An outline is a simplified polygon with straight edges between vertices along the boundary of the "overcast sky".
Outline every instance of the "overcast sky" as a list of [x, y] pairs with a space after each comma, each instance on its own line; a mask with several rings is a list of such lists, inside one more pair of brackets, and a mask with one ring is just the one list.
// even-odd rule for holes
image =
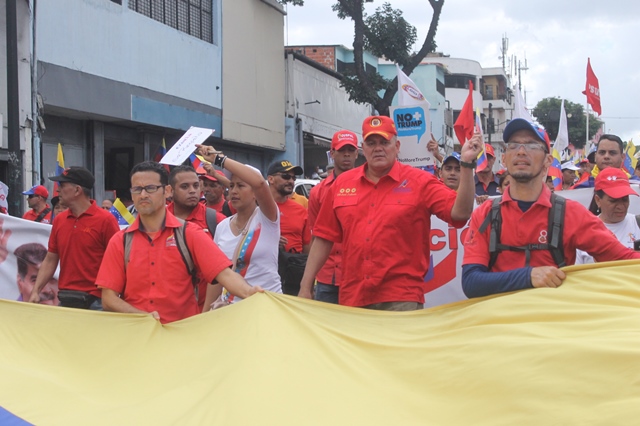
[[[501, 66], [500, 51], [502, 37], [505, 33], [509, 39], [508, 56], [514, 55], [523, 62], [526, 55], [528, 70], [522, 72], [522, 83], [528, 107], [533, 108], [539, 100], [548, 97], [559, 97], [585, 105], [585, 96], [581, 94], [585, 87], [587, 57], [591, 58], [592, 67], [599, 80], [602, 109], [606, 132], [617, 134], [625, 140], [633, 138], [636, 145], [640, 145], [640, 32], [640, 2], [615, 0], [606, 1], [586, 0], [575, 2], [564, 0], [445, 0], [436, 37], [437, 50], [453, 57], [477, 60], [484, 68]], [[289, 6], [285, 30], [285, 43], [292, 45], [325, 44], [340, 44], [352, 48], [353, 36], [353, 22], [340, 20], [331, 9], [332, 0], [307, 0], [304, 7]], [[417, 28], [420, 45], [426, 35], [433, 10], [427, 0], [388, 0], [393, 7], [403, 10], [405, 18]], [[377, 0], [366, 8], [371, 12], [384, 3]]]

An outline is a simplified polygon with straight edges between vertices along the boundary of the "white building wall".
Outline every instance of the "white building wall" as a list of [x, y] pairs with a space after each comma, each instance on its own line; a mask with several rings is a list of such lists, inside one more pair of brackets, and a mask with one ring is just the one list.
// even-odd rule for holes
[[330, 140], [335, 132], [342, 129], [351, 130], [357, 134], [361, 143], [362, 121], [371, 114], [371, 107], [350, 101], [347, 93], [340, 85], [337, 78], [294, 58], [293, 55], [287, 55], [287, 72], [289, 76], [289, 89], [287, 95], [287, 115], [291, 117], [297, 115], [302, 120], [303, 130], [312, 134]]
[[[47, 0], [37, 2], [37, 48], [39, 61], [56, 65], [116, 81], [130, 84], [218, 108], [221, 107], [221, 85], [221, 49], [219, 45], [206, 42], [129, 9], [125, 0], [122, 5], [106, 0]], [[214, 41], [219, 43], [221, 31], [219, 27], [214, 27]], [[214, 23], [216, 14], [217, 1], [214, 1]]]
[[281, 6], [273, 0], [225, 0], [223, 4], [222, 16], [223, 22], [223, 122], [222, 126], [224, 139], [269, 148], [285, 150], [285, 129], [284, 120], [285, 98], [285, 72], [283, 58], [284, 36], [284, 12]]

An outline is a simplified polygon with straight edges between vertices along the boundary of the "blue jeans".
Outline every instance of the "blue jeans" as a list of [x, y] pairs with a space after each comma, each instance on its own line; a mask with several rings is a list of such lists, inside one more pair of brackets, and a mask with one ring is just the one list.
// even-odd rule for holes
[[315, 290], [314, 300], [325, 302], [327, 303], [338, 304], [339, 296], [339, 287], [334, 285], [325, 284], [317, 282]]

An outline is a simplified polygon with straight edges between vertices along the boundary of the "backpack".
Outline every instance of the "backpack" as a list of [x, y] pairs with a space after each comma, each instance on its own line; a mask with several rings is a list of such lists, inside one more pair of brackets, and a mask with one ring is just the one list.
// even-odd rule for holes
[[490, 213], [486, 217], [479, 229], [479, 233], [483, 233], [491, 223], [489, 246], [490, 257], [488, 269], [491, 270], [495, 263], [500, 252], [505, 250], [525, 252], [525, 266], [529, 266], [531, 254], [531, 250], [549, 250], [554, 261], [558, 267], [562, 267], [566, 265], [563, 249], [563, 226], [566, 200], [562, 197], [552, 193], [550, 198], [551, 204], [548, 221], [548, 243], [529, 244], [524, 246], [508, 246], [500, 243], [501, 226], [502, 226], [501, 208], [500, 204], [502, 197], [493, 198]]
[[[174, 234], [178, 250], [185, 264], [188, 273], [191, 277], [196, 299], [197, 301], [199, 297], [197, 273], [193, 259], [186, 242], [186, 236], [187, 222], [179, 218], [175, 218], [183, 225], [180, 227], [175, 229]], [[124, 252], [124, 264], [125, 272], [129, 262], [133, 236], [133, 233], [125, 231], [123, 236]], [[207, 224], [211, 232], [209, 220], [209, 215], [207, 211]], [[213, 212], [214, 221], [213, 232], [215, 232], [215, 211]]]
[[206, 218], [207, 230], [208, 230], [213, 240], [217, 226], [217, 214], [216, 210], [208, 208], [206, 210]]

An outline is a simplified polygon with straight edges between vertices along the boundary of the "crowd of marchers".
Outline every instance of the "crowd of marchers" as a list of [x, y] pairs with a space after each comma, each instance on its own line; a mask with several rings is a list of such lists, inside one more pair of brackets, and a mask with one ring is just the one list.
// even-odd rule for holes
[[[629, 197], [637, 195], [623, 166], [623, 143], [616, 135], [602, 135], [592, 156], [579, 163], [563, 163], [561, 188], [547, 176], [554, 159], [546, 132], [526, 119], [512, 119], [503, 131], [505, 150], [497, 168], [495, 150], [477, 134], [463, 144], [460, 151], [445, 156], [434, 139], [426, 146], [437, 162], [430, 172], [398, 162], [401, 146], [393, 120], [385, 116], [369, 116], [363, 121], [361, 147], [356, 134], [345, 129], [334, 133], [331, 144], [332, 169], [312, 190], [308, 199], [293, 192], [296, 179], [304, 169], [285, 160], [270, 164], [265, 178], [259, 169], [236, 161], [209, 145], [198, 145], [197, 153], [210, 163], [199, 169], [182, 165], [168, 169], [150, 160], [135, 165], [130, 174], [130, 189], [136, 221], [121, 231], [107, 199], [99, 206], [91, 197], [95, 177], [84, 167], [71, 167], [50, 179], [56, 183], [57, 195], [48, 204], [48, 190], [40, 184], [25, 192], [30, 207], [23, 218], [52, 225], [48, 248], [17, 253], [21, 301], [55, 303], [65, 307], [150, 315], [165, 324], [235, 303], [264, 290], [337, 304], [368, 309], [402, 311], [424, 308], [424, 278], [429, 268], [431, 215], [459, 229], [467, 224], [461, 285], [468, 298], [539, 287], [559, 287], [567, 276], [561, 267], [581, 263], [640, 258], [633, 245], [640, 236], [639, 218], [628, 213]], [[581, 187], [594, 188], [591, 209], [561, 196], [557, 192]], [[59, 273], [55, 298], [49, 295], [57, 266]], [[475, 170], [484, 147], [487, 167]], [[0, 253], [6, 258], [6, 237], [2, 237]], [[356, 168], [359, 151], [367, 161]]]

